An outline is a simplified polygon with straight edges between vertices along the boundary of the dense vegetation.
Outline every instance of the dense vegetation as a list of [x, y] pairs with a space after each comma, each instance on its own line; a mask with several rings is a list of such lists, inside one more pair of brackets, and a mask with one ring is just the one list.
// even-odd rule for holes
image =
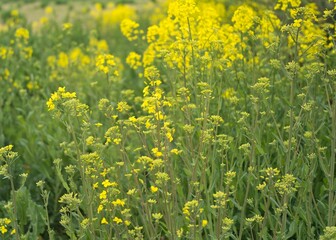
[[52, 0], [41, 4], [45, 12], [38, 21], [30, 22], [19, 5], [9, 4], [1, 8], [0, 35], [0, 212], [0, 239], [279, 239], [336, 239], [335, 153], [336, 147], [336, 89], [335, 0], [317, 3], [298, 0], [258, 1], [203, 0], [172, 0], [123, 4], [107, 3], [90, 5], [89, 1], [69, 7], [64, 22], [57, 19], [57, 7]]

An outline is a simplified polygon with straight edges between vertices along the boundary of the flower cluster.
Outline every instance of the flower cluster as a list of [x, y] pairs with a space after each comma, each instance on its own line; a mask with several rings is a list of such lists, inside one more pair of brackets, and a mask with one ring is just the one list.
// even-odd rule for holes
[[103, 55], [99, 55], [96, 60], [96, 64], [97, 70], [102, 72], [106, 74], [112, 73], [113, 74], [116, 76], [120, 75], [119, 74], [117, 70], [115, 68], [117, 64], [116, 63], [115, 58], [113, 55], [109, 54], [105, 54]]
[[121, 31], [126, 38], [130, 41], [134, 41], [138, 39], [139, 35], [143, 33], [143, 31], [138, 29], [140, 25], [136, 22], [130, 19], [124, 19], [121, 23], [120, 25]]
[[88, 110], [88, 106], [87, 105], [80, 102], [76, 97], [76, 93], [74, 92], [67, 92], [65, 88], [66, 87], [59, 87], [57, 91], [51, 94], [51, 96], [47, 102], [48, 111], [50, 111], [54, 113], [56, 117], [60, 117], [61, 113], [64, 112], [71, 115], [80, 117], [81, 116], [85, 115]]
[[[8, 227], [10, 226], [11, 220], [7, 218], [1, 218], [0, 221], [0, 231], [2, 235], [5, 235], [8, 231]], [[11, 232], [11, 235], [15, 234], [15, 229], [14, 228]]]

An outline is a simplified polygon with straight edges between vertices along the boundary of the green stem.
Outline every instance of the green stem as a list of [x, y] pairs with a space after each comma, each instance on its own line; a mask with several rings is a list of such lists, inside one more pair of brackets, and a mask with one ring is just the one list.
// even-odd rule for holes
[[249, 177], [250, 173], [248, 176], [248, 180], [247, 185], [246, 192], [242, 208], [242, 210], [240, 222], [239, 236], [238, 239], [241, 240], [243, 236], [244, 227], [245, 219], [246, 209], [247, 201], [250, 189], [250, 183], [249, 179], [250, 175]]
[[91, 239], [95, 239], [95, 229], [92, 223], [93, 221], [93, 207], [91, 203], [92, 199], [92, 193], [89, 188], [88, 185], [87, 179], [85, 176], [85, 165], [81, 159], [81, 152], [79, 143], [78, 143], [76, 134], [70, 118], [69, 117], [68, 123], [69, 121], [69, 131], [72, 136], [73, 140], [75, 144], [76, 150], [78, 168], [80, 172], [81, 179], [83, 184], [84, 200], [84, 204], [86, 209], [88, 209], [88, 215], [90, 222], [90, 231]]
[[[294, 102], [295, 86], [295, 82], [297, 74], [297, 69], [295, 64], [295, 69], [293, 75], [292, 77], [291, 75], [290, 97], [290, 121], [289, 134], [288, 145], [287, 156], [285, 166], [285, 175], [288, 171], [290, 162], [291, 162], [292, 141], [293, 132], [294, 120]], [[299, 28], [296, 33], [294, 41], [295, 42], [294, 61], [296, 65], [298, 62], [299, 58], [298, 53], [299, 55], [299, 45], [298, 41], [299, 37]]]
[[285, 238], [287, 222], [287, 207], [288, 197], [286, 193], [283, 200], [283, 203], [284, 211], [282, 216], [281, 233], [281, 239], [284, 239]]
[[328, 226], [333, 226], [334, 224], [334, 187], [335, 167], [335, 157], [336, 137], [336, 104], [333, 104], [331, 108], [332, 133], [331, 148], [330, 168], [329, 179], [329, 187], [328, 208]]
[[50, 192], [44, 191], [46, 192], [42, 192], [42, 195], [44, 203], [44, 207], [45, 211], [46, 221], [48, 232], [49, 239], [52, 240], [54, 239], [54, 232], [50, 227], [50, 221], [48, 211], [48, 201]]
[[290, 120], [289, 135], [288, 144], [287, 157], [285, 167], [285, 173], [289, 172], [288, 171], [289, 165], [291, 158], [292, 139], [293, 133], [294, 114], [293, 106], [294, 100], [294, 78], [293, 76], [291, 80], [290, 97]]
[[11, 166], [9, 166], [10, 176], [10, 178], [9, 176], [12, 191], [12, 195], [13, 209], [14, 225], [15, 231], [15, 239], [18, 240], [20, 239], [20, 233], [18, 224], [17, 215], [17, 205], [16, 192], [13, 179], [13, 172], [11, 168]]

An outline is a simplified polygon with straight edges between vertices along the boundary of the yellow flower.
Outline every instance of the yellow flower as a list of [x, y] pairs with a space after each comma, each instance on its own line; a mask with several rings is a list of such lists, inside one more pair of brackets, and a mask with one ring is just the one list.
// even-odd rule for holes
[[[116, 63], [115, 58], [113, 55], [109, 54], [101, 54], [103, 55], [99, 55], [96, 60], [96, 64], [97, 70], [102, 72], [106, 74], [110, 73], [113, 68], [116, 67]], [[118, 71], [115, 70], [113, 73], [114, 73], [114, 75], [118, 76]]]
[[49, 6], [47, 6], [44, 11], [45, 11], [46, 14], [52, 14], [53, 12], [53, 8]]
[[155, 157], [161, 157], [163, 155], [162, 152], [159, 151], [158, 148], [153, 148], [152, 150], [152, 154], [153, 153]]
[[285, 11], [288, 7], [288, 5], [291, 5], [292, 8], [299, 7], [301, 3], [301, 0], [278, 0], [278, 2], [274, 8], [275, 10], [280, 9], [283, 11]]
[[18, 39], [22, 39], [26, 41], [29, 39], [29, 31], [27, 29], [20, 27], [22, 28], [18, 28], [15, 33], [15, 37]]
[[235, 97], [235, 90], [233, 88], [229, 88], [227, 89], [223, 92], [222, 97], [225, 99], [229, 99], [233, 97], [234, 95]]
[[171, 132], [167, 132], [166, 135], [166, 136], [170, 143], [171, 142], [173, 141], [173, 137]]
[[177, 155], [181, 153], [182, 151], [183, 150], [179, 150], [175, 148], [170, 151], [170, 152]]
[[17, 9], [13, 9], [10, 13], [11, 16], [14, 17], [18, 17], [19, 15], [19, 11]]
[[99, 40], [99, 41], [95, 38], [90, 38], [89, 46], [93, 48], [93, 50], [94, 50], [99, 53], [105, 53], [109, 51], [109, 48], [107, 43], [106, 40]]
[[154, 199], [148, 199], [148, 203], [155, 204], [158, 202]]
[[150, 189], [152, 193], [156, 193], [158, 191], [158, 187], [152, 186], [151, 185]]
[[59, 67], [63, 68], [67, 68], [69, 64], [69, 60], [67, 54], [63, 52], [60, 52], [59, 54], [57, 63]]
[[266, 184], [266, 182], [262, 182], [264, 183], [258, 185], [256, 188], [257, 190], [262, 191], [264, 188], [265, 190]]
[[86, 143], [89, 147], [89, 145], [93, 145], [94, 141], [94, 137], [93, 136], [89, 136], [86, 140]]
[[72, 28], [72, 24], [70, 23], [63, 23], [63, 29], [64, 31], [68, 30]]
[[55, 102], [56, 102], [61, 99], [71, 99], [76, 98], [76, 93], [74, 92], [66, 92], [65, 87], [59, 87], [57, 91], [57, 92], [52, 93], [51, 97], [49, 99], [46, 104], [47, 104], [48, 110], [49, 111], [51, 111], [55, 109]]
[[111, 182], [107, 179], [103, 181], [102, 184], [104, 187], [111, 187], [109, 186], [116, 187], [118, 184], [115, 182]]
[[164, 216], [160, 213], [153, 213], [152, 216], [157, 222], [159, 220]]
[[55, 109], [55, 106], [51, 98], [47, 101], [46, 105], [47, 104], [48, 111], [51, 111]]
[[0, 57], [1, 59], [5, 59], [13, 55], [13, 50], [10, 48], [6, 49], [8, 48], [0, 46]]
[[102, 199], [106, 199], [107, 197], [107, 192], [104, 190], [100, 193], [99, 198]]
[[127, 191], [127, 195], [132, 195], [136, 193], [136, 189], [134, 188], [132, 189], [131, 189]]
[[104, 216], [102, 220], [101, 219], [101, 224], [108, 224], [108, 222]]
[[132, 108], [126, 103], [128, 102], [122, 101], [118, 103], [117, 106], [117, 110], [122, 113], [122, 112], [126, 112], [130, 110]]
[[183, 235], [183, 228], [180, 229], [176, 231], [178, 237], [181, 238]]
[[100, 204], [97, 209], [97, 212], [100, 213], [103, 209], [103, 205]]
[[120, 26], [122, 34], [130, 41], [134, 41], [134, 40], [138, 39], [138, 34], [139, 36], [140, 31], [138, 30], [139, 24], [134, 21], [130, 19], [125, 19], [121, 22]]
[[114, 201], [111, 203], [115, 206], [122, 206], [122, 208], [125, 204], [125, 201], [123, 200], [118, 199]]
[[136, 70], [141, 66], [141, 56], [138, 54], [134, 52], [130, 52], [126, 59], [126, 63], [133, 69]]
[[249, 31], [252, 27], [254, 22], [253, 23], [253, 19], [255, 15], [255, 13], [252, 8], [251, 8], [246, 5], [241, 5], [243, 6], [238, 7], [234, 14], [232, 18], [232, 22], [234, 23], [234, 28], [239, 31], [244, 33]]
[[299, 28], [300, 28], [303, 20], [301, 19], [295, 19], [293, 25], [294, 27]]
[[187, 219], [191, 214], [192, 213], [196, 213], [199, 205], [199, 202], [196, 200], [192, 200], [187, 202], [186, 202], [182, 210], [183, 210], [183, 213], [186, 217]]
[[118, 218], [119, 217], [114, 217], [113, 222], [117, 223], [118, 224], [122, 223], [123, 222], [122, 219]]
[[159, 35], [160, 31], [160, 29], [157, 25], [153, 25], [153, 26], [148, 27], [147, 32], [147, 42], [150, 43], [155, 41]]
[[111, 184], [109, 180], [107, 179], [103, 181], [102, 184], [104, 187], [108, 187], [112, 185]]
[[132, 223], [130, 221], [126, 220], [125, 219], [124, 223], [127, 227], [128, 226]]
[[152, 125], [148, 119], [145, 124], [146, 128], [149, 129]]
[[71, 92], [64, 92], [66, 93], [62, 93], [61, 96], [63, 99], [67, 99], [76, 98], [76, 93], [75, 92], [69, 93]]
[[4, 234], [8, 231], [6, 227], [5, 226], [1, 226], [0, 229], [1, 233]]
[[202, 220], [202, 227], [203, 227], [207, 226], [208, 222], [207, 220]]

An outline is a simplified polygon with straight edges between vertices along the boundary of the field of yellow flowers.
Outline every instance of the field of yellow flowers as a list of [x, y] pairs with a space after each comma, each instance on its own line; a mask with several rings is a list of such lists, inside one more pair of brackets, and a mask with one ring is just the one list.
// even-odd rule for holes
[[221, 239], [258, 240], [312, 239], [329, 240], [336, 239], [336, 27], [336, 0], [315, 1], [301, 0], [254, 1], [212, 0], [164, 0], [126, 3], [84, 1], [76, 4], [59, 5], [51, 1], [35, 5], [41, 13], [38, 19], [31, 20], [20, 4], [5, 4], [0, 10], [0, 239], [173, 239]]

